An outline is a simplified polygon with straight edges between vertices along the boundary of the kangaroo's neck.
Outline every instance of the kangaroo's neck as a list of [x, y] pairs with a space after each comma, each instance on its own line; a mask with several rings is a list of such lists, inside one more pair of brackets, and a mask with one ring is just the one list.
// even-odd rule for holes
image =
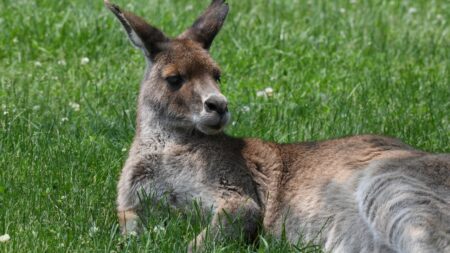
[[168, 143], [186, 144], [190, 142], [198, 141], [200, 139], [207, 139], [207, 136], [194, 129], [194, 127], [177, 126], [176, 124], [171, 124], [166, 118], [162, 117], [159, 113], [149, 106], [140, 106], [137, 118], [137, 136], [145, 145], [152, 144], [163, 146]]

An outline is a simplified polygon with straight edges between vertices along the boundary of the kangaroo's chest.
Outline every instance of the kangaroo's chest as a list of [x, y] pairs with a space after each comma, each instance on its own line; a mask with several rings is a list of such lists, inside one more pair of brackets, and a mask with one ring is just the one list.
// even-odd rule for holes
[[158, 184], [160, 184], [169, 197], [170, 201], [174, 206], [183, 208], [191, 205], [192, 201], [199, 201], [205, 209], [214, 209], [225, 199], [234, 194], [252, 196], [253, 192], [252, 181], [245, 169], [244, 163], [235, 159], [226, 159], [227, 155], [219, 150], [207, 149], [201, 147], [171, 145], [167, 145], [160, 156]]
[[212, 183], [206, 180], [205, 181], [207, 165], [196, 159], [194, 154], [184, 153], [182, 154], [168, 154], [164, 155], [160, 170], [162, 175], [161, 179], [167, 187], [167, 191], [170, 197], [170, 203], [178, 207], [185, 207], [189, 205], [194, 201], [199, 201], [206, 207], [211, 208], [209, 207], [215, 208], [217, 205], [218, 192]]

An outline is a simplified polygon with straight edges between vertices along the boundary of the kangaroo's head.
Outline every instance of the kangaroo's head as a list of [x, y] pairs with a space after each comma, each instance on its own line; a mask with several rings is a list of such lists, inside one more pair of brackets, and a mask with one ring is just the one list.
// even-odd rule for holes
[[229, 10], [228, 5], [222, 0], [213, 0], [204, 13], [195, 21], [193, 25], [180, 35], [174, 38], [167, 37], [163, 32], [149, 24], [141, 18], [129, 12], [123, 11], [117, 6], [105, 0], [106, 6], [113, 12], [125, 29], [131, 42], [143, 52], [149, 65], [142, 84], [138, 112], [143, 119], [147, 115], [151, 115], [157, 119], [159, 123], [174, 129], [196, 129], [206, 134], [215, 134], [221, 132], [229, 120], [230, 116], [227, 106], [227, 100], [220, 91], [219, 86], [221, 73], [218, 66], [211, 57], [208, 51], [214, 38], [221, 28]]

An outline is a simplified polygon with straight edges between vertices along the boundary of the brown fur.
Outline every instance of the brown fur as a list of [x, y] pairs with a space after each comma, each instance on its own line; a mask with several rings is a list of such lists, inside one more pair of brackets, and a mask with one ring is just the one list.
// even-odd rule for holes
[[[326, 251], [341, 252], [450, 252], [450, 155], [434, 155], [414, 149], [398, 140], [382, 136], [364, 135], [325, 141], [293, 144], [278, 144], [255, 139], [240, 139], [227, 136], [221, 132], [229, 118], [226, 98], [221, 94], [217, 83], [220, 70], [207, 51], [224, 22], [228, 9], [223, 0], [213, 0], [208, 8], [189, 29], [177, 38], [169, 40], [163, 33], [133, 14], [122, 12], [118, 6], [106, 3], [123, 25], [134, 45], [141, 49], [150, 63], [140, 90], [136, 135], [118, 185], [118, 214], [123, 233], [139, 230], [138, 217], [141, 209], [139, 193], [155, 194], [157, 198], [169, 193], [171, 205], [185, 209], [193, 200], [201, 200], [203, 210], [212, 210], [214, 215], [209, 230], [205, 229], [189, 245], [188, 251], [201, 250], [207, 231], [213, 235], [236, 236], [235, 225], [239, 219], [244, 224], [240, 229], [247, 240], [254, 240], [260, 227], [279, 237], [285, 231], [287, 239], [294, 243], [301, 239], [321, 244]], [[168, 78], [174, 76], [183, 81], [174, 86]]]

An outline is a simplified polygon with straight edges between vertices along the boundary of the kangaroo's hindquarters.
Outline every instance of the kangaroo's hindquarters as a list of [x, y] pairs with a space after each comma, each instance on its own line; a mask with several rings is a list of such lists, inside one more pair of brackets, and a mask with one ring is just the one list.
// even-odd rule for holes
[[381, 238], [399, 252], [450, 252], [450, 155], [427, 155], [422, 157], [384, 161], [376, 163], [369, 168], [357, 191], [357, 197], [360, 213], [371, 229], [376, 237]]

